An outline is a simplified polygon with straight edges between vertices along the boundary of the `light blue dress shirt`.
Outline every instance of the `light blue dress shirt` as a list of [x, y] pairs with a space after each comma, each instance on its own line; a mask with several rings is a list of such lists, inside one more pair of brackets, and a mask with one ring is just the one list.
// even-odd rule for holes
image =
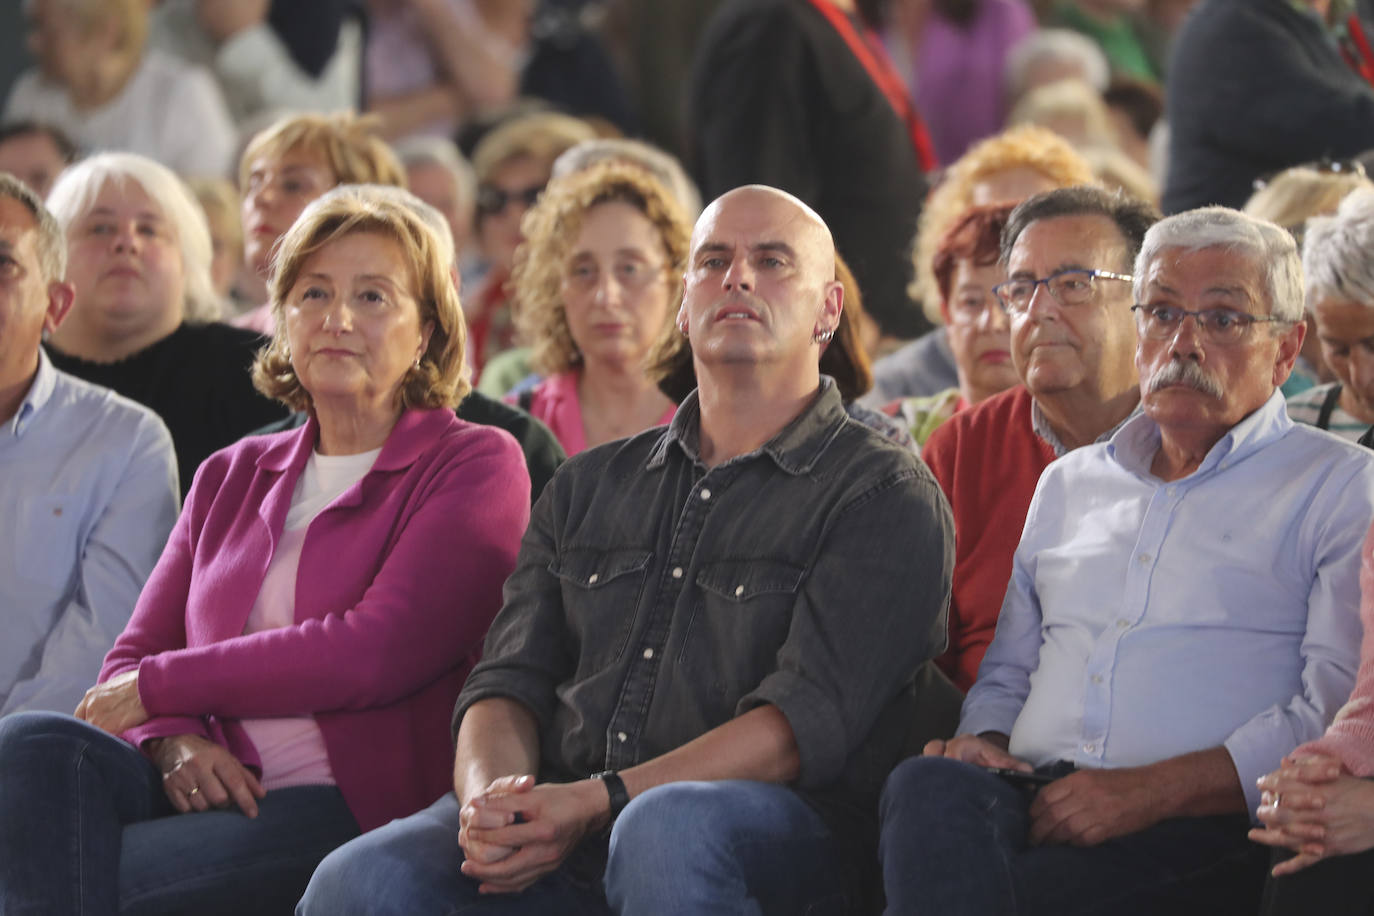
[[1010, 752], [1037, 766], [1062, 759], [1084, 767], [1134, 766], [1224, 744], [1236, 768], [1251, 812], [1258, 806], [1257, 777], [1276, 768], [1284, 754], [1321, 733], [1352, 690], [1361, 636], [1358, 580], [1361, 544], [1374, 516], [1374, 453], [1289, 419], [1279, 392], [1214, 445], [1196, 472], [1178, 481], [1162, 482], [1149, 471], [1160, 442], [1158, 426], [1145, 414], [1128, 421], [1109, 442], [1078, 449], [1047, 467], [1033, 497], [995, 635], [963, 707], [959, 732], [1010, 734]]
[[178, 480], [171, 437], [162, 421], [151, 411], [104, 388], [95, 386], [55, 369], [40, 350], [38, 373], [16, 415], [0, 427], [0, 584], [0, 715], [21, 710], [73, 711], [98, 674], [104, 656], [127, 623], [141, 589], [162, 550], [178, 512]]

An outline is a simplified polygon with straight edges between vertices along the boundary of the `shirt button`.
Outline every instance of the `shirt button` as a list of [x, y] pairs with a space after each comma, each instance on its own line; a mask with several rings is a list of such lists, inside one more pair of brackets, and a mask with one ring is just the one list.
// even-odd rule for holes
[[595, 584], [599, 579], [599, 574], [593, 574], [589, 576], [588, 583], [591, 584]]
[[643, 652], [643, 658], [648, 659], [652, 659], [654, 655], [654, 650], [651, 648], [646, 648]]
[[710, 499], [712, 494], [709, 488], [704, 488], [700, 491], [699, 495], [702, 500], [705, 501]]
[[684, 570], [680, 567], [676, 567], [672, 570], [671, 574], [674, 579], [682, 579]]
[[1172, 486], [1168, 488], [1167, 492], [1170, 497], [1176, 496], [1177, 492], [1177, 488]]
[[628, 740], [628, 735], [623, 731], [617, 733], [616, 737], [618, 742], [623, 743]]
[[1089, 743], [1083, 745], [1084, 751], [1088, 753], [1093, 753], [1096, 749], [1095, 744]]
[[1141, 554], [1138, 559], [1141, 565], [1148, 565], [1152, 559], [1151, 555], [1147, 554]]
[[1116, 624], [1118, 628], [1127, 628], [1129, 625], [1129, 621], [1123, 618], [1116, 620]]
[[744, 591], [744, 585], [738, 585], [734, 592], [735, 596], [738, 597], [742, 595]]
[[1093, 674], [1091, 678], [1092, 682], [1099, 685], [1103, 683], [1103, 679], [1102, 675], [1098, 674]]

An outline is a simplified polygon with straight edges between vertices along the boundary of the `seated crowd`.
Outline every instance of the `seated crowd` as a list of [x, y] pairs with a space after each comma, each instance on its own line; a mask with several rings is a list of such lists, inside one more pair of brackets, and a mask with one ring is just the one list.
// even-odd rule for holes
[[[1373, 9], [1318, 0], [933, 0], [725, 0], [689, 30], [654, 4], [389, 0], [304, 6], [280, 0], [34, 0], [23, 5], [35, 65], [9, 89], [0, 130], [0, 518], [0, 913], [1007, 914], [1374, 914], [1374, 552], [1374, 188], [1360, 161], [1374, 146]], [[685, 162], [633, 134], [658, 105], [686, 111]], [[643, 69], [639, 114], [622, 79], [632, 60]], [[653, 99], [672, 65], [682, 97]]]

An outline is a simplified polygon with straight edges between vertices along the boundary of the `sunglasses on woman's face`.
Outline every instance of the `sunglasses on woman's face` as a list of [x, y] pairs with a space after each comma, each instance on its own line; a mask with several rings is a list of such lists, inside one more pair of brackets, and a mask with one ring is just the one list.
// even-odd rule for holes
[[544, 188], [543, 183], [519, 189], [507, 190], [491, 185], [483, 185], [478, 189], [477, 207], [483, 214], [492, 215], [503, 212], [511, 203], [517, 202], [527, 209], [535, 205]]

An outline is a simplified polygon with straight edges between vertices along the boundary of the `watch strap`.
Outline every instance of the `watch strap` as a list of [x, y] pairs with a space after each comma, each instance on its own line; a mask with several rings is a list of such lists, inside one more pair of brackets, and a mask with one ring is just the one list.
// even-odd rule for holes
[[614, 822], [630, 801], [628, 791], [620, 775], [615, 770], [609, 770], [593, 774], [591, 778], [599, 780], [605, 785], [609, 797], [611, 821]]

